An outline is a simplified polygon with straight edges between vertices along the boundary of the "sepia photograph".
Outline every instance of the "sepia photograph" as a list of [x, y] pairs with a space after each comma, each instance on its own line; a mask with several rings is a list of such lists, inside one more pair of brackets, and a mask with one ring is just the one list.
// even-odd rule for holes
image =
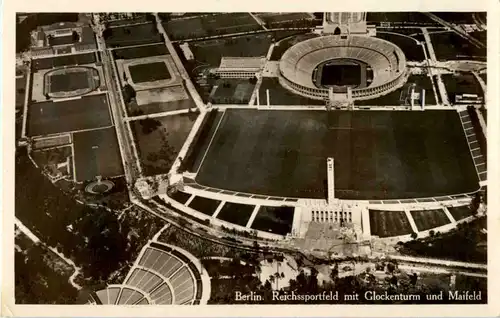
[[14, 300], [16, 305], [143, 305], [325, 305], [429, 305], [488, 304], [488, 247], [487, 86], [487, 20], [495, 18], [485, 11], [392, 12], [15, 12], [15, 141], [13, 223]]

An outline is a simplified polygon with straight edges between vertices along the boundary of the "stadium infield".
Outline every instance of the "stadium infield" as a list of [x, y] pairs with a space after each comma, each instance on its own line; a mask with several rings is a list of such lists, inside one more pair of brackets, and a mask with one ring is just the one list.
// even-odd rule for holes
[[225, 112], [215, 133], [204, 142], [210, 145], [207, 152], [197, 154], [203, 158], [196, 180], [200, 184], [216, 188], [266, 195], [305, 198], [324, 198], [326, 191], [326, 158], [332, 156], [335, 160], [335, 196], [344, 199], [385, 199], [416, 198], [446, 195], [476, 191], [480, 185], [457, 113], [452, 111], [407, 112], [403, 111], [332, 111], [329, 116], [325, 111], [267, 111], [230, 109]]
[[80, 98], [56, 102], [49, 101], [45, 102], [35, 103], [28, 106], [28, 121], [27, 136], [37, 136], [58, 133], [107, 127], [112, 125], [106, 94], [100, 94], [98, 95], [91, 95]]
[[74, 133], [73, 137], [76, 175], [75, 179], [78, 181], [94, 180], [96, 176], [102, 176], [103, 178], [120, 176], [124, 174], [119, 147], [114, 126], [107, 128], [82, 132]]

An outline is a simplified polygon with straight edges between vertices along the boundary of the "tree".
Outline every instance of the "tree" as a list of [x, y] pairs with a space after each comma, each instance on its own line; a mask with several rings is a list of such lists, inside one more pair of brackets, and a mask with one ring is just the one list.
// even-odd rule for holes
[[429, 233], [430, 237], [434, 237], [435, 233], [435, 231], [434, 230], [430, 230]]
[[393, 273], [396, 268], [396, 267], [393, 263], [389, 262], [387, 265], [387, 272], [392, 273]]
[[254, 77], [249, 78], [249, 83], [255, 85], [257, 83], [257, 79], [254, 75]]
[[419, 235], [415, 232], [414, 231], [411, 235], [412, 240], [413, 239], [416, 239], [418, 236]]
[[334, 267], [331, 272], [330, 275], [330, 279], [331, 277], [332, 281], [335, 281], [338, 277], [338, 263], [335, 263]]
[[79, 36], [78, 32], [74, 31], [72, 33], [72, 42], [74, 43], [79, 42], [80, 38], [80, 34]]

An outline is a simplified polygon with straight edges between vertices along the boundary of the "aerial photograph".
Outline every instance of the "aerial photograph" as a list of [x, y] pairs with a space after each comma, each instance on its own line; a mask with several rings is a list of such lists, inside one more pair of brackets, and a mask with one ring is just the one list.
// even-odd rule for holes
[[16, 13], [15, 132], [15, 199], [13, 273], [15, 304], [115, 305], [372, 304], [488, 304], [487, 231], [487, 13], [462, 12], [152, 12]]

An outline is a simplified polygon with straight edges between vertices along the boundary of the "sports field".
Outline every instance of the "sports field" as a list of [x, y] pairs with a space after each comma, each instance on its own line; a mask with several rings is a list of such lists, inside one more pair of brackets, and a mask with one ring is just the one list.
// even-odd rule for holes
[[424, 210], [410, 211], [411, 214], [419, 231], [423, 231], [438, 227], [446, 224], [450, 223], [450, 220], [442, 209], [434, 209], [432, 210]]
[[385, 237], [397, 236], [411, 234], [413, 231], [409, 221], [404, 211], [396, 211], [374, 210], [369, 210], [370, 227], [371, 231], [371, 235], [377, 236], [382, 238]]
[[91, 64], [96, 62], [96, 56], [94, 52], [90, 53], [78, 54], [57, 56], [46, 58], [33, 59], [32, 64], [32, 73], [43, 69], [47, 69], [56, 68], [64, 66], [77, 65]]
[[144, 129], [149, 126], [144, 126], [145, 122], [138, 120], [131, 122], [131, 127], [138, 147], [139, 157], [143, 170], [144, 174], [148, 176], [157, 174], [166, 173], [170, 170], [172, 164], [177, 154], [180, 150], [188, 135], [196, 119], [196, 114], [182, 114], [178, 115], [154, 118], [156, 128], [150, 132]]
[[109, 177], [114, 177], [123, 175], [124, 173], [114, 126], [108, 128], [81, 132], [73, 134], [74, 151], [75, 157], [76, 181], [94, 180], [96, 176]]
[[292, 226], [293, 225], [294, 207], [283, 206], [279, 207], [261, 206], [250, 228], [269, 232], [282, 235], [285, 235], [291, 232]]
[[199, 184], [233, 191], [289, 197], [325, 198], [326, 158], [332, 156], [335, 160], [335, 195], [344, 199], [371, 199], [416, 198], [470, 192], [478, 189], [478, 180], [457, 112], [450, 111], [432, 111], [420, 112], [332, 111], [329, 117], [325, 111], [278, 111], [238, 110], [232, 109], [225, 112], [214, 135], [206, 141], [210, 144], [209, 151], [197, 154], [203, 158], [196, 180]]
[[133, 65], [129, 66], [129, 70], [134, 83], [153, 82], [153, 81], [170, 79], [171, 77], [165, 62], [153, 62], [155, 63], [150, 63]]
[[217, 218], [225, 221], [243, 226], [245, 226], [250, 218], [253, 211], [255, 207], [254, 205], [240, 204], [230, 202], [226, 202], [222, 208], [217, 216]]
[[80, 98], [57, 102], [42, 102], [29, 105], [28, 110], [28, 119], [27, 136], [35, 136], [97, 128], [106, 127], [112, 125], [107, 98], [105, 94], [99, 95], [91, 95]]
[[50, 92], [67, 92], [90, 87], [89, 86], [89, 71], [82, 71], [80, 72], [75, 72], [64, 74], [55, 74], [50, 76]]
[[474, 215], [474, 212], [469, 205], [465, 205], [465, 206], [452, 207], [448, 207], [448, 210], [456, 221], [458, 221], [467, 217]]
[[239, 12], [237, 13], [227, 13], [209, 14], [182, 19], [173, 19], [163, 24], [166, 31], [173, 40], [178, 40], [192, 38], [200, 38], [210, 36], [246, 32], [256, 30], [262, 30], [262, 28], [254, 18], [248, 13]]
[[438, 33], [431, 33], [430, 35], [436, 56], [439, 61], [454, 60], [468, 60], [473, 59], [486, 60], [486, 49], [476, 47], [470, 42], [454, 32], [440, 32]]
[[158, 32], [154, 23], [148, 23], [146, 24], [142, 24], [129, 26], [109, 28], [103, 33], [107, 46], [112, 47], [122, 47], [136, 45], [141, 45], [160, 42], [162, 41], [162, 37]]

